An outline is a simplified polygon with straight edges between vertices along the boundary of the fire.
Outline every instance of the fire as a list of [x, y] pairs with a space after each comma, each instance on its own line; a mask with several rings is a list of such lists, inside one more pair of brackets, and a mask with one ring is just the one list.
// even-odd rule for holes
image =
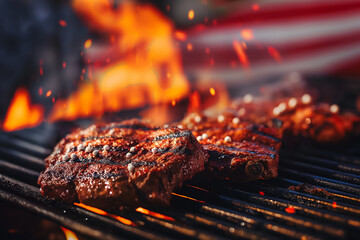
[[[67, 99], [59, 100], [55, 103], [54, 108], [50, 116], [50, 122], [62, 119], [71, 120], [81, 117], [100, 116], [105, 112], [112, 112], [126, 109], [139, 108], [150, 105], [161, 105], [182, 99], [189, 93], [189, 85], [186, 78], [183, 74], [180, 55], [174, 41], [174, 35], [184, 39], [186, 35], [174, 31], [172, 23], [156, 9], [149, 5], [138, 5], [131, 1], [123, 1], [119, 7], [114, 8], [108, 0], [74, 0], [72, 5], [75, 11], [85, 19], [90, 28], [113, 36], [114, 43], [110, 45], [112, 56], [105, 56], [113, 60], [104, 67], [93, 69], [89, 58], [88, 79], [83, 81], [77, 90]], [[90, 49], [91, 43], [90, 38], [84, 45], [86, 51], [91, 55], [91, 49], [95, 49], [94, 44]], [[168, 79], [167, 74], [171, 75]]]
[[211, 95], [213, 95], [214, 97], [215, 93], [216, 93], [214, 88], [210, 88], [210, 90], [209, 90]]
[[111, 214], [103, 210], [90, 206], [80, 203], [74, 203], [75, 206], [81, 207], [87, 210], [95, 213], [101, 215], [110, 217], [126, 225], [130, 225], [135, 226], [135, 222], [134, 224], [131, 220], [112, 214]]
[[78, 240], [78, 239], [75, 233], [70, 230], [63, 227], [61, 227], [61, 228], [64, 233], [66, 237], [66, 240]]
[[19, 88], [15, 93], [9, 107], [4, 121], [3, 128], [4, 131], [12, 131], [20, 129], [26, 127], [32, 127], [37, 125], [41, 123], [43, 119], [44, 115], [44, 110], [42, 106], [38, 105], [32, 105], [29, 94], [27, 90], [23, 88]]

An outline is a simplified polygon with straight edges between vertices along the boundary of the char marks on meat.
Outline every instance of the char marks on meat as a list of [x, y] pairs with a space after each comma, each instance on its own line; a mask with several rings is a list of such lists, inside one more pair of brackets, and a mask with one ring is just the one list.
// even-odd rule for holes
[[141, 205], [168, 205], [174, 188], [180, 187], [184, 181], [190, 179], [197, 173], [203, 170], [208, 157], [207, 153], [188, 130], [184, 130], [173, 127], [164, 129], [138, 120], [128, 120], [119, 123], [103, 124], [94, 125], [84, 130], [79, 130], [68, 135], [57, 144], [52, 154], [46, 158], [46, 170], [41, 173], [38, 181], [43, 195], [51, 199], [56, 199], [71, 203], [78, 202], [105, 209], [113, 208], [134, 207]]
[[250, 102], [246, 102], [239, 100], [234, 101], [231, 109], [239, 115], [241, 119], [251, 121], [260, 124], [266, 124], [270, 126], [274, 126], [274, 124], [282, 123], [282, 127], [284, 134], [284, 138], [292, 142], [301, 138], [314, 141], [318, 143], [336, 143], [342, 141], [350, 136], [359, 134], [360, 118], [350, 113], [340, 113], [340, 108], [336, 105], [332, 105], [325, 103], [313, 103], [310, 95], [305, 94], [300, 98], [286, 98], [275, 100], [256, 99]]
[[221, 115], [217, 118], [212, 118], [197, 114], [191, 114], [182, 121], [182, 125], [191, 130], [198, 140], [208, 152], [210, 157], [206, 167], [207, 174], [223, 179], [229, 179], [235, 181], [244, 181], [276, 177], [278, 168], [278, 152], [281, 146], [281, 132], [277, 129], [242, 121], [234, 115], [228, 114]]

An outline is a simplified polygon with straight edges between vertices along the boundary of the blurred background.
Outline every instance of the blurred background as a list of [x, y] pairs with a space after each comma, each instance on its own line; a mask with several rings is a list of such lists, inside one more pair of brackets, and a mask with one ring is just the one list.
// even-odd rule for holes
[[210, 106], [220, 108], [228, 104], [229, 100], [249, 94], [270, 94], [279, 89], [315, 89], [323, 99], [360, 111], [359, 89], [360, 53], [360, 2], [356, 0], [302, 1], [273, 0], [269, 1], [201, 0], [126, 1], [112, 0], [1, 0], [0, 5], [0, 120], [2, 130], [9, 131], [38, 125], [43, 122], [70, 121], [81, 118], [102, 119], [111, 112], [125, 114], [135, 109], [140, 117], [152, 118], [161, 123], [172, 121], [182, 113], [204, 109]]

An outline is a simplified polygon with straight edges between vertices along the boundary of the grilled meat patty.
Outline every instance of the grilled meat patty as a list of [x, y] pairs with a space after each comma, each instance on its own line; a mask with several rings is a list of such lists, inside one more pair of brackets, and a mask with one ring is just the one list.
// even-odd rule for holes
[[266, 124], [270, 125], [274, 124], [274, 119], [278, 119], [283, 123], [282, 128], [284, 132], [284, 138], [291, 140], [295, 140], [301, 138], [309, 139], [319, 143], [334, 143], [339, 142], [355, 134], [359, 134], [360, 117], [354, 115], [349, 113], [340, 114], [338, 105], [331, 105], [324, 103], [312, 103], [311, 95], [305, 94], [300, 98], [292, 98], [282, 99], [275, 101], [269, 101], [262, 99], [249, 102], [245, 102], [241, 100], [234, 101], [232, 108], [241, 119], [252, 121], [261, 124]]
[[228, 179], [236, 181], [254, 180], [259, 179], [276, 177], [278, 168], [278, 152], [281, 146], [281, 132], [277, 129], [242, 121], [235, 116], [230, 114], [220, 115], [217, 119], [198, 114], [191, 114], [182, 121], [182, 126], [192, 131], [199, 141], [209, 153], [209, 160], [206, 166], [206, 171], [209, 175], [224, 179]]
[[43, 195], [51, 199], [56, 199], [71, 203], [78, 202], [105, 209], [112, 208], [120, 208], [124, 206], [132, 208], [141, 205], [168, 205], [174, 188], [180, 187], [184, 181], [191, 178], [197, 173], [203, 170], [208, 157], [207, 153], [197, 141], [190, 131], [173, 127], [164, 129], [138, 120], [128, 120], [119, 123], [103, 124], [94, 125], [84, 130], [79, 130], [68, 135], [57, 144], [52, 154], [46, 158], [46, 170], [42, 172], [38, 180]]

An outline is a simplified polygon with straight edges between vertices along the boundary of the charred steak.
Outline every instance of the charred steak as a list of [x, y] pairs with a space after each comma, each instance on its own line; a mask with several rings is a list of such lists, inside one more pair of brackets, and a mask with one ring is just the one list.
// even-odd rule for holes
[[52, 154], [46, 158], [46, 170], [42, 172], [38, 180], [41, 187], [41, 193], [48, 198], [60, 200], [71, 203], [78, 202], [101, 208], [121, 208], [125, 206], [131, 208], [141, 205], [168, 205], [173, 189], [181, 186], [184, 181], [191, 178], [197, 173], [203, 170], [208, 157], [206, 152], [196, 140], [190, 131], [172, 127], [164, 129], [136, 120], [129, 120], [120, 123], [102, 124], [94, 125], [84, 130], [79, 130], [68, 135], [57, 144]]
[[198, 140], [208, 152], [210, 157], [206, 167], [206, 171], [210, 176], [237, 181], [244, 181], [276, 177], [278, 168], [278, 152], [281, 146], [281, 132], [277, 129], [242, 121], [238, 118], [232, 115], [220, 115], [217, 119], [198, 114], [191, 114], [182, 121], [182, 126], [191, 130]]

